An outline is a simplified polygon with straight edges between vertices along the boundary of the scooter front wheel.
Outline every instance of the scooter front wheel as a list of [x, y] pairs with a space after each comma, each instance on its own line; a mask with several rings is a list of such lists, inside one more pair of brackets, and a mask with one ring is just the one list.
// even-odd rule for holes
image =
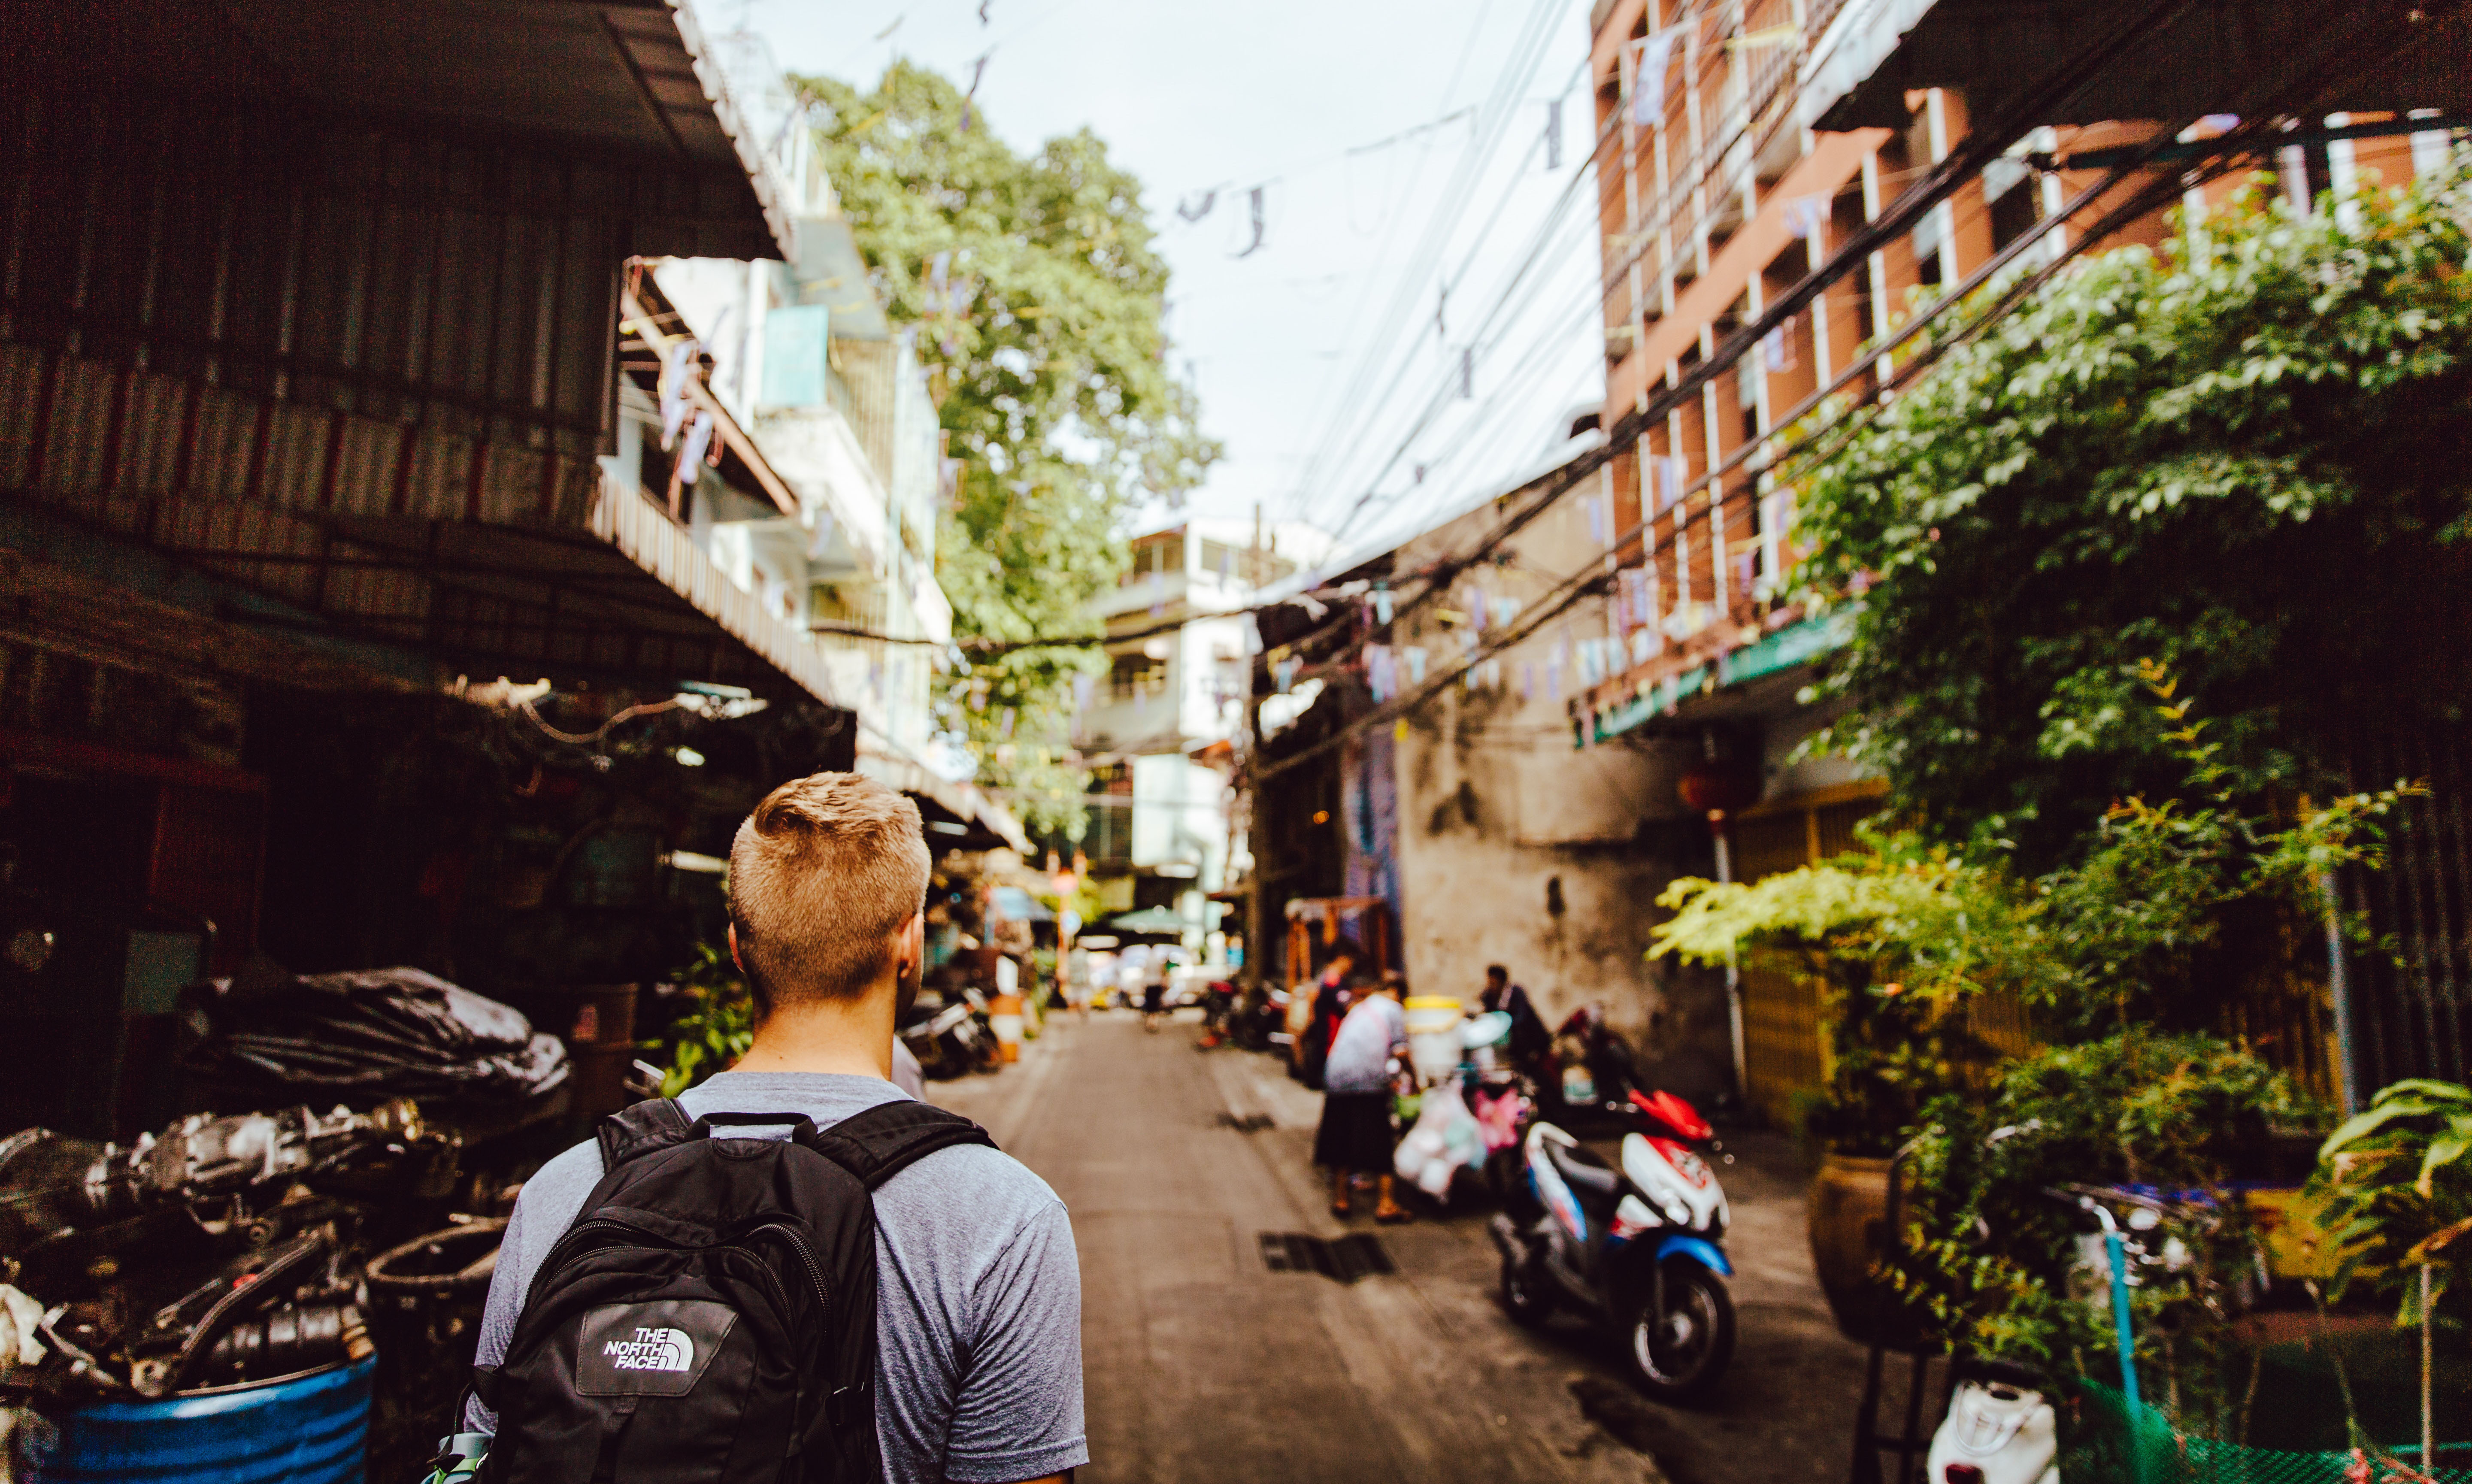
[[1658, 1312], [1648, 1293], [1624, 1328], [1627, 1354], [1635, 1383], [1652, 1398], [1668, 1402], [1699, 1396], [1717, 1381], [1728, 1364], [1735, 1341], [1735, 1317], [1729, 1295], [1721, 1278], [1694, 1262], [1675, 1259], [1667, 1264], [1663, 1280], [1664, 1308]]

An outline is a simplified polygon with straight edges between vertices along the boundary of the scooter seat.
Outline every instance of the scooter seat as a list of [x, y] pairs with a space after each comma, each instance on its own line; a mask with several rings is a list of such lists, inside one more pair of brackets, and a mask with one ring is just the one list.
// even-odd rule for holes
[[1567, 1148], [1546, 1140], [1543, 1145], [1551, 1163], [1576, 1193], [1584, 1196], [1612, 1197], [1619, 1188], [1620, 1176], [1597, 1156], [1582, 1148]]

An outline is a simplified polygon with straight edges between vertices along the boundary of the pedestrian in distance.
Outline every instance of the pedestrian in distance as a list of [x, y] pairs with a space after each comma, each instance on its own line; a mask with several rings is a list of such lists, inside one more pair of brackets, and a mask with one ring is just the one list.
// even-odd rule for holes
[[1145, 1030], [1154, 1032], [1165, 1017], [1166, 1011], [1165, 999], [1166, 988], [1164, 977], [1166, 966], [1162, 964], [1153, 970], [1143, 989], [1142, 1011]]
[[1523, 986], [1511, 982], [1508, 968], [1500, 963], [1487, 966], [1481, 1002], [1486, 1012], [1504, 1011], [1512, 1017], [1507, 1048], [1511, 1065], [1523, 1070], [1533, 1071], [1552, 1043], [1552, 1035]]
[[1357, 990], [1356, 967], [1362, 960], [1362, 952], [1350, 940], [1340, 940], [1309, 993], [1310, 1017], [1293, 1047], [1300, 1079], [1310, 1088], [1322, 1089], [1323, 1065], [1335, 1034]]
[[1332, 1214], [1344, 1218], [1350, 1211], [1350, 1185], [1356, 1174], [1376, 1175], [1379, 1192], [1374, 1220], [1388, 1225], [1405, 1219], [1407, 1212], [1394, 1201], [1390, 1071], [1391, 1061], [1408, 1048], [1403, 1004], [1405, 980], [1393, 974], [1353, 1002], [1334, 1038], [1324, 1066], [1325, 1099], [1315, 1144], [1315, 1161], [1330, 1170], [1333, 1181]]
[[734, 1067], [671, 1100], [652, 1100], [604, 1121], [599, 1141], [568, 1149], [525, 1185], [507, 1230], [478, 1336], [475, 1388], [452, 1452], [487, 1445], [487, 1478], [649, 1484], [828, 1479], [923, 1484], [1058, 1480], [1085, 1462], [1079, 1269], [1068, 1213], [1050, 1188], [966, 1120], [912, 1099], [892, 1084], [894, 1022], [920, 988], [929, 855], [915, 804], [862, 775], [820, 773], [775, 788], [737, 830], [726, 883], [730, 948], [753, 993], [754, 1041]]

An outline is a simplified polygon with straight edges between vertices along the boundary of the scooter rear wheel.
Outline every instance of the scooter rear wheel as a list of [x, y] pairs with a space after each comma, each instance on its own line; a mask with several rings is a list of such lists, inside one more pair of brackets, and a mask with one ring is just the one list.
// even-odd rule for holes
[[1502, 1259], [1500, 1281], [1501, 1300], [1506, 1310], [1514, 1323], [1529, 1328], [1540, 1328], [1552, 1317], [1556, 1304], [1549, 1280], [1533, 1258], [1521, 1258], [1507, 1255]]
[[1735, 1341], [1735, 1315], [1723, 1280], [1694, 1262], [1674, 1259], [1666, 1265], [1663, 1287], [1666, 1304], [1662, 1313], [1655, 1312], [1647, 1293], [1623, 1328], [1626, 1353], [1635, 1383], [1652, 1398], [1668, 1402], [1698, 1396], [1715, 1384], [1727, 1366]]

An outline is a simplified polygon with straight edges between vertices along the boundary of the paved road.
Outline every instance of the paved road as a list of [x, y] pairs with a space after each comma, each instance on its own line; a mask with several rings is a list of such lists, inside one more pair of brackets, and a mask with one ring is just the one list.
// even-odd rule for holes
[[1716, 1397], [1691, 1411], [1651, 1406], [1624, 1384], [1613, 1347], [1569, 1320], [1537, 1336], [1512, 1328], [1494, 1302], [1496, 1261], [1480, 1211], [1461, 1211], [1381, 1233], [1398, 1272], [1344, 1285], [1319, 1275], [1270, 1271], [1257, 1242], [1264, 1231], [1341, 1235], [1307, 1160], [1319, 1098], [1285, 1079], [1271, 1060], [1230, 1050], [1198, 1053], [1189, 1024], [1147, 1035], [1132, 1017], [1102, 1014], [1083, 1024], [1059, 1017], [1015, 1068], [933, 1089], [936, 1098], [973, 1116], [1051, 1184], [1070, 1208], [1083, 1269], [1085, 1377], [1094, 1481], [1300, 1484], [1323, 1481], [1658, 1480], [1683, 1484], [1812, 1484], [1843, 1478], [1863, 1357], [1828, 1325], [1809, 1265], [1798, 1178], [1789, 1149], [1771, 1137], [1732, 1141], [1742, 1159], [1723, 1171], [1733, 1206], [1741, 1337], [1733, 1370]]

